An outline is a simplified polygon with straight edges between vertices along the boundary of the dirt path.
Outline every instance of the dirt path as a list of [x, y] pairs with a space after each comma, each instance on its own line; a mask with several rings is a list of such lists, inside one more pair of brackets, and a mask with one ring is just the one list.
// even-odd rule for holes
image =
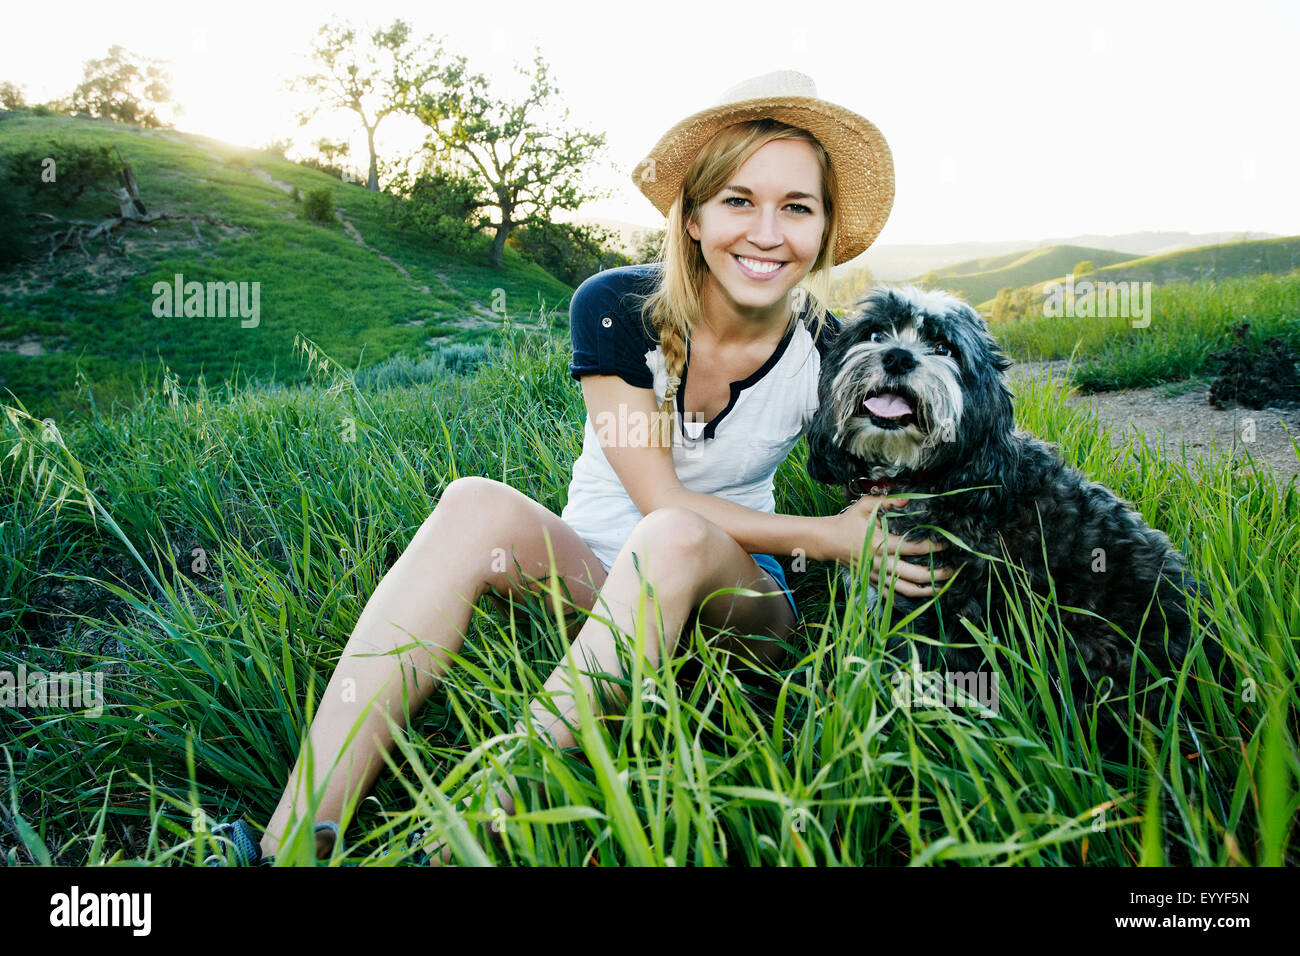
[[[1115, 437], [1131, 435], [1135, 430], [1145, 435], [1149, 444], [1162, 446], [1167, 457], [1181, 458], [1183, 441], [1187, 442], [1189, 457], [1228, 453], [1243, 461], [1248, 457], [1266, 463], [1282, 482], [1300, 475], [1300, 460], [1291, 440], [1300, 441], [1300, 408], [1273, 407], [1259, 410], [1240, 407], [1218, 409], [1208, 405], [1208, 384], [1200, 384], [1179, 392], [1170, 386], [1073, 395], [1069, 400], [1072, 405], [1085, 406], [1114, 429]], [[1058, 379], [1065, 378], [1067, 361], [1017, 363], [1007, 372], [1010, 380], [1048, 376]]]

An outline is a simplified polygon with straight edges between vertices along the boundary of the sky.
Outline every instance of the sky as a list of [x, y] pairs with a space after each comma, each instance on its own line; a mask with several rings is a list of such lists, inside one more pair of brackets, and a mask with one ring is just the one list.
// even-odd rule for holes
[[[876, 244], [987, 241], [1155, 230], [1300, 234], [1300, 191], [1294, 182], [1300, 143], [1293, 55], [1300, 35], [1300, 3], [1241, 0], [1233, 2], [955, 2], [828, 0], [823, 3], [608, 0], [538, 4], [535, 0], [424, 4], [371, 0], [362, 6], [325, 0], [305, 6], [231, 0], [216, 4], [74, 1], [60, 4], [56, 23], [40, 3], [7, 9], [0, 45], [0, 79], [19, 83], [32, 103], [64, 95], [79, 82], [86, 59], [103, 57], [115, 42], [141, 56], [169, 59], [175, 97], [184, 107], [176, 127], [253, 147], [285, 137], [304, 147], [319, 134], [345, 138], [352, 131], [346, 117], [322, 118], [304, 131], [291, 117], [301, 101], [285, 88], [288, 80], [307, 71], [311, 37], [335, 14], [367, 28], [407, 19], [419, 35], [434, 34], [504, 95], [521, 95], [527, 83], [513, 68], [530, 64], [539, 47], [574, 124], [607, 134], [607, 151], [591, 182], [615, 194], [576, 213], [659, 227], [664, 220], [630, 182], [631, 169], [675, 121], [713, 104], [727, 87], [761, 73], [790, 68], [812, 76], [821, 96], [869, 118], [882, 131], [894, 155], [895, 207]], [[380, 149], [408, 153], [418, 145], [418, 126], [390, 120], [380, 127]]]

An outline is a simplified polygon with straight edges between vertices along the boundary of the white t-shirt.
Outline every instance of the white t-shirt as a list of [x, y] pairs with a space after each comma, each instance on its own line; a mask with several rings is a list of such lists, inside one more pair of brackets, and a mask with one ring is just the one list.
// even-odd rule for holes
[[[672, 460], [681, 483], [688, 489], [721, 497], [758, 511], [775, 512], [774, 473], [808, 427], [818, 407], [818, 379], [822, 355], [841, 326], [829, 312], [820, 339], [814, 344], [805, 309], [762, 367], [744, 380], [731, 382], [729, 404], [709, 422], [683, 421], [682, 397], [689, 369], [689, 352], [677, 393]], [[653, 389], [656, 408], [663, 402], [667, 376], [664, 355], [639, 297], [654, 290], [662, 266], [654, 263], [609, 269], [585, 280], [574, 293], [569, 307], [574, 356], [569, 369], [575, 380], [586, 374], [617, 374], [631, 385]], [[601, 449], [597, 429], [609, 436], [639, 436], [626, 414], [595, 423], [587, 415], [582, 452], [574, 462], [568, 499], [560, 517], [584, 539], [607, 571], [642, 516]]]

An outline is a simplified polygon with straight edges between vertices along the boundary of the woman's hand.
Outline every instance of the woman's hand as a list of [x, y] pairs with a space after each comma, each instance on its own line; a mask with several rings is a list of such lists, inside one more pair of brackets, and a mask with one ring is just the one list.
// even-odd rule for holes
[[949, 568], [933, 568], [901, 560], [900, 556], [927, 554], [948, 547], [946, 542], [905, 540], [901, 535], [891, 533], [887, 535], [881, 522], [881, 509], [906, 507], [910, 503], [906, 499], [884, 498], [869, 495], [858, 499], [838, 515], [826, 519], [830, 531], [826, 541], [827, 558], [851, 569], [855, 567], [869, 535], [873, 535], [869, 581], [877, 588], [882, 577], [892, 581], [896, 592], [907, 597], [922, 598], [932, 596], [936, 589], [930, 581], [942, 581], [955, 573]]

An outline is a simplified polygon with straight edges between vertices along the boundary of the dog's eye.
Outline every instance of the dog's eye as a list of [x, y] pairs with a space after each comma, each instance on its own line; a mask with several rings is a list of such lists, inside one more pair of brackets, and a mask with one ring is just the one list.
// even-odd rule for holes
[[940, 340], [934, 343], [933, 350], [934, 354], [944, 356], [956, 357], [957, 353], [956, 348], [946, 341]]
[[873, 343], [879, 343], [884, 341], [886, 335], [881, 331], [877, 330], [869, 334], [869, 341]]

